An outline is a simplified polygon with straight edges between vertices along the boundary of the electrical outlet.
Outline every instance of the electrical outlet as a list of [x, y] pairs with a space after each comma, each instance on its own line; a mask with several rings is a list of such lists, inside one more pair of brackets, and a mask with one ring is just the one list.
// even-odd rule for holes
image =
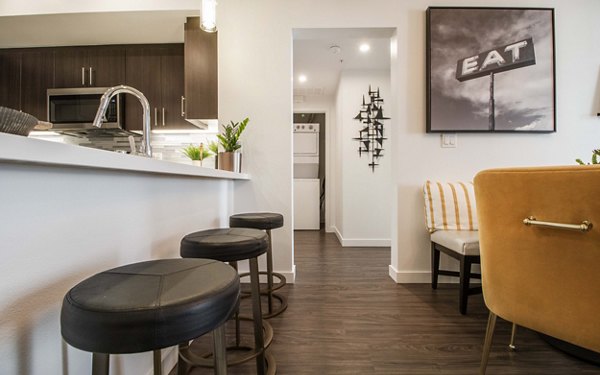
[[451, 133], [445, 134], [447, 133], [442, 133], [441, 136], [441, 147], [444, 148], [456, 148], [457, 146], [457, 136], [455, 133]]

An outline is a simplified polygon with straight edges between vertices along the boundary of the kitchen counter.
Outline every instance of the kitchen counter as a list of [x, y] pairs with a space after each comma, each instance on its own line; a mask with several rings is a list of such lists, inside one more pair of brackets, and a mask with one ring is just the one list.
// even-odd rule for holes
[[[21, 374], [26, 366], [31, 374], [53, 373], [90, 374], [90, 354], [67, 346], [61, 347], [60, 312], [63, 297], [70, 288], [93, 274], [122, 265], [154, 259], [178, 258], [181, 238], [189, 233], [206, 229], [227, 227], [230, 214], [236, 212], [235, 192], [239, 186], [251, 184], [248, 175], [217, 170], [7, 134], [0, 134], [0, 252], [1, 256], [0, 311], [0, 374]], [[148, 352], [119, 359], [121, 373], [129, 374], [151, 374], [152, 354]], [[163, 351], [164, 371], [177, 363], [177, 348]], [[33, 338], [21, 346], [23, 337]], [[21, 358], [32, 358], [25, 365]], [[64, 365], [68, 357], [68, 368]]]
[[131, 155], [42, 140], [4, 133], [0, 133], [0, 162], [21, 163], [67, 167], [99, 169], [144, 173], [185, 176], [216, 179], [249, 180], [249, 175], [245, 174], [207, 168]]

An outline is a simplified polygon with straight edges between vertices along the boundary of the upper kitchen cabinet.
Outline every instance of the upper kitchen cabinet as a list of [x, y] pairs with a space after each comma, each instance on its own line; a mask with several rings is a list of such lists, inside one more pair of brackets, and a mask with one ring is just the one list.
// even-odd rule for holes
[[[126, 64], [126, 84], [139, 90], [145, 95], [149, 102], [151, 111], [151, 124], [153, 129], [194, 129], [193, 125], [185, 121], [183, 114], [184, 75], [183, 70], [183, 45], [178, 44], [170, 45], [146, 45], [132, 46], [127, 49]], [[126, 103], [126, 120], [125, 124], [127, 130], [142, 130], [142, 110], [138, 100], [128, 95], [125, 99]]]
[[189, 121], [195, 124], [198, 120], [213, 119], [217, 119], [218, 115], [218, 78], [217, 33], [208, 33], [200, 29], [200, 21], [199, 17], [188, 17], [185, 26], [184, 40], [185, 50], [185, 118]]
[[93, 46], [91, 47], [71, 47], [57, 48], [55, 54], [55, 87], [59, 88], [66, 87], [109, 87], [125, 83], [125, 48], [122, 46]]
[[21, 110], [30, 114], [43, 121], [47, 121], [47, 97], [46, 92], [47, 88], [54, 87], [54, 50], [45, 48], [31, 49], [23, 50], [22, 54], [21, 73]]
[[20, 110], [20, 88], [21, 56], [20, 52], [12, 50], [0, 50], [0, 106]]

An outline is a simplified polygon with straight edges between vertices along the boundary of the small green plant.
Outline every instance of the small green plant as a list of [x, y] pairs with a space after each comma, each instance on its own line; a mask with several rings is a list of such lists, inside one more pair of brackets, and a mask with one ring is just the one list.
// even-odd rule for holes
[[580, 159], [576, 159], [576, 162], [581, 165], [600, 164], [599, 157], [600, 159], [600, 149], [595, 149], [597, 150], [593, 150], [592, 156], [591, 163], [585, 163]]
[[239, 144], [239, 139], [242, 133], [249, 122], [249, 118], [246, 118], [240, 122], [235, 122], [231, 121], [229, 125], [223, 125], [223, 133], [217, 135], [221, 145], [225, 152], [234, 152], [242, 147], [240, 143]]
[[182, 153], [188, 157], [192, 160], [197, 160], [201, 161], [206, 158], [210, 157], [213, 153], [208, 149], [203, 146], [203, 144], [200, 144], [200, 146], [189, 145], [182, 150]]
[[216, 141], [209, 141], [207, 147], [213, 154], [217, 155], [218, 153], [218, 149], [219, 143]]

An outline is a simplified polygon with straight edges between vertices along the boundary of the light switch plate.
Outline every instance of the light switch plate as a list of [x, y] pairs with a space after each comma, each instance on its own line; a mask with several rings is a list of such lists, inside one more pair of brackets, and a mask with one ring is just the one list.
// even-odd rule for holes
[[442, 133], [441, 136], [441, 147], [444, 148], [456, 148], [457, 146], [457, 135], [454, 133]]

